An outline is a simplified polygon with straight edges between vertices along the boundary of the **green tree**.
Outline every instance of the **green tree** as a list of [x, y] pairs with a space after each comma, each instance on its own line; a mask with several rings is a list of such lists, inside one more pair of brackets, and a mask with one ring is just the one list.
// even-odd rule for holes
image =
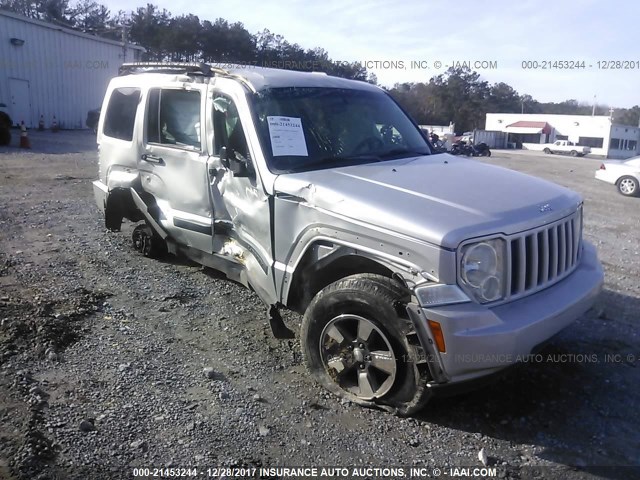
[[[430, 79], [428, 83], [415, 83], [396, 85], [390, 92], [417, 122], [423, 124], [447, 124], [451, 121], [456, 122], [456, 128], [460, 132], [484, 127], [490, 90], [489, 84], [481, 78], [479, 74], [465, 67], [451, 68], [444, 73]], [[505, 90], [501, 86], [500, 91]]]
[[[515, 113], [521, 112], [522, 113], [550, 113], [548, 112], [544, 112], [542, 105], [531, 96], [532, 95], [524, 94], [519, 96], [520, 107]], [[494, 113], [503, 113], [497, 111]]]
[[622, 109], [618, 110], [613, 113], [614, 122], [624, 125], [635, 126], [640, 126], [640, 106], [636, 105], [629, 109]]
[[521, 112], [521, 98], [516, 90], [509, 85], [503, 82], [494, 84], [490, 88], [486, 108], [488, 112], [513, 113]]
[[104, 5], [99, 4], [92, 0], [82, 0], [69, 10], [69, 22], [77, 29], [87, 33], [104, 34], [110, 29], [109, 22], [111, 15], [109, 9]]
[[23, 15], [27, 17], [46, 21], [60, 25], [71, 26], [69, 18], [69, 7], [68, 0], [0, 0], [0, 8], [5, 9]]
[[168, 26], [162, 30], [166, 30], [162, 36], [162, 45], [170, 61], [179, 61], [192, 62], [201, 60], [200, 47], [200, 38], [202, 29], [199, 17], [189, 14], [170, 19]]
[[146, 55], [148, 60], [163, 60], [168, 58], [173, 50], [170, 40], [167, 36], [170, 28], [171, 17], [170, 13], [165, 10], [160, 11], [157, 7], [148, 3], [146, 7], [139, 7], [136, 11], [131, 14], [129, 34], [132, 41], [137, 43], [142, 46], [147, 50]]

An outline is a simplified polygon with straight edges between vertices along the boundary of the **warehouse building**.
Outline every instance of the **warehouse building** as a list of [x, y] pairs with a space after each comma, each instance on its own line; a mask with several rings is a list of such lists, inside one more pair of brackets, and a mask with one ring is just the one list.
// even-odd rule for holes
[[580, 145], [591, 147], [591, 153], [609, 158], [623, 159], [640, 154], [640, 127], [616, 124], [610, 116], [563, 115], [551, 114], [525, 114], [487, 113], [485, 130], [504, 132], [508, 134], [508, 143], [513, 147], [534, 150], [543, 150], [545, 143], [552, 143], [557, 140], [568, 140]]
[[85, 128], [86, 113], [101, 106], [103, 97], [110, 79], [118, 74], [118, 68], [122, 63], [140, 60], [144, 48], [126, 43], [101, 38], [5, 11], [0, 11], [0, 104], [5, 104], [9, 114], [15, 123], [24, 121], [27, 127], [37, 127], [41, 114], [48, 128], [51, 124], [55, 115], [59, 127], [72, 129]]

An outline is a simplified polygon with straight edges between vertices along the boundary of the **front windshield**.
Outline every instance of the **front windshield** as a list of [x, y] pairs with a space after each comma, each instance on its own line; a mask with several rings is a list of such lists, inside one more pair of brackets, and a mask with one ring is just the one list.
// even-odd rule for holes
[[418, 129], [390, 97], [382, 92], [333, 88], [303, 87], [275, 88], [259, 92], [252, 96], [252, 104], [258, 132], [266, 155], [270, 170], [275, 173], [287, 173], [388, 160], [431, 153], [428, 144]]

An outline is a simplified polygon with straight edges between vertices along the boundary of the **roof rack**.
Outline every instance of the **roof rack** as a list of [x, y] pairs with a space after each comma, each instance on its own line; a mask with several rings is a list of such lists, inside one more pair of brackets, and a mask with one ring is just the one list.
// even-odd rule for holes
[[190, 74], [210, 77], [217, 73], [229, 73], [224, 70], [219, 68], [213, 68], [209, 65], [202, 62], [136, 62], [134, 63], [124, 63], [119, 69], [119, 76], [131, 74], [150, 73], [161, 73]]

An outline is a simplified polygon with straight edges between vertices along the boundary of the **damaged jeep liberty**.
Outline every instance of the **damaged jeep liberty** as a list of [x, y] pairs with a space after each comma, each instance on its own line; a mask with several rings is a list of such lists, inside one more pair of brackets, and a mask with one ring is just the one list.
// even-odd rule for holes
[[579, 194], [543, 180], [462, 157], [432, 153], [428, 142], [418, 127], [387, 93], [371, 84], [318, 74], [252, 67], [225, 69], [210, 64], [125, 64], [107, 89], [98, 126], [99, 176], [93, 191], [108, 229], [119, 231], [124, 218], [140, 223], [133, 231], [133, 245], [146, 255], [179, 254], [217, 270], [254, 291], [266, 305], [272, 328], [278, 336], [290, 334], [278, 312], [285, 307], [303, 315], [300, 337], [305, 362], [314, 379], [335, 394], [361, 405], [378, 406], [403, 416], [418, 410], [439, 390], [464, 386], [511, 366], [586, 312], [603, 286], [603, 272], [594, 247], [583, 239], [583, 204]]

